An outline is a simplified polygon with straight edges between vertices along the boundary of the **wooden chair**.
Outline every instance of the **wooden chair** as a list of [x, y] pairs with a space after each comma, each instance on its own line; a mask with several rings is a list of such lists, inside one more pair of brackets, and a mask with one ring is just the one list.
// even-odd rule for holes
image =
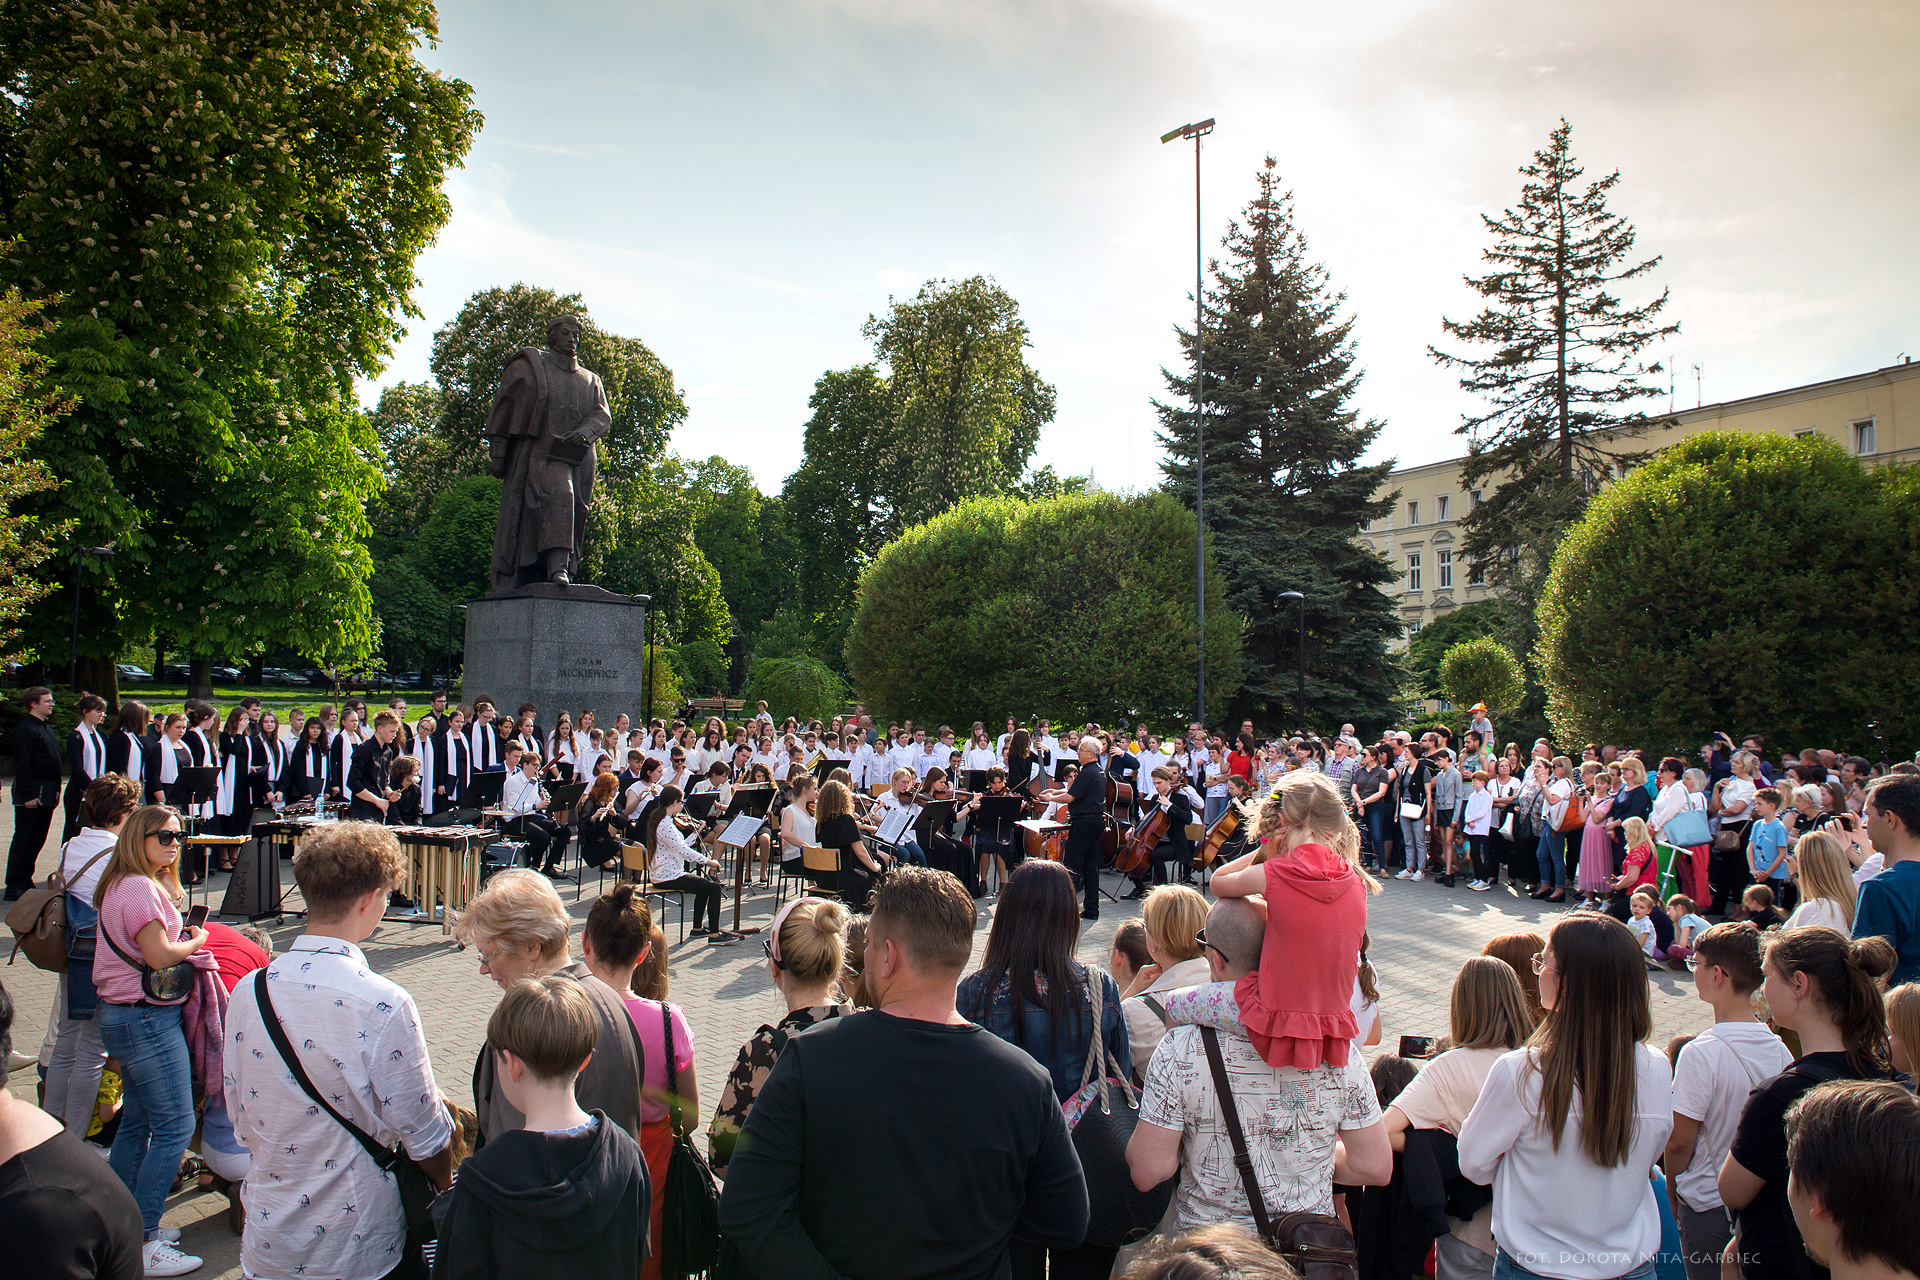
[[678, 890], [663, 890], [652, 887], [650, 876], [650, 862], [645, 845], [622, 844], [622, 859], [623, 873], [628, 880], [640, 883], [642, 899], [660, 899], [663, 911], [670, 900], [679, 909], [679, 941], [684, 943], [686, 932], [685, 907], [685, 892]]
[[[834, 873], [836, 886], [841, 868], [841, 855], [838, 849], [807, 845], [802, 847], [802, 870], [820, 873]], [[837, 889], [831, 890], [813, 885], [809, 890], [812, 895], [838, 899], [840, 895]]]
[[805, 866], [804, 849], [802, 858], [790, 862], [779, 856], [784, 851], [784, 843], [776, 840], [774, 863], [775, 911], [784, 905], [789, 884], [796, 884], [796, 891], [802, 896], [811, 891], [801, 869]]
[[871, 796], [877, 798], [886, 794], [893, 789], [890, 781], [870, 785], [869, 790]]

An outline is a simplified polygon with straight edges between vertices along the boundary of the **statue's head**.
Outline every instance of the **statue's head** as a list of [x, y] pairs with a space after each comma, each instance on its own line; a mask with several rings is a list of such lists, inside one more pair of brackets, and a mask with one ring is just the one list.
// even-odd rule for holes
[[564, 315], [551, 319], [547, 326], [548, 349], [571, 356], [575, 355], [584, 329], [583, 321], [576, 316]]

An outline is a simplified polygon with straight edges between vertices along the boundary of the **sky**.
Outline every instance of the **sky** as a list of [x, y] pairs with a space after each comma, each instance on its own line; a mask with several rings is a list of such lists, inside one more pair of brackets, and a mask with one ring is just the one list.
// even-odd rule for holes
[[744, 464], [770, 493], [799, 462], [809, 394], [820, 374], [872, 358], [861, 324], [933, 278], [991, 275], [1016, 299], [1031, 332], [1030, 365], [1058, 389], [1058, 412], [1032, 460], [1121, 491], [1159, 484], [1155, 410], [1180, 321], [1191, 324], [1195, 229], [1193, 144], [1158, 142], [1167, 129], [1210, 116], [1219, 121], [1202, 152], [1201, 225], [1209, 257], [1248, 200], [1263, 157], [1275, 156], [1311, 253], [1345, 294], [1363, 376], [1353, 407], [1384, 425], [1371, 456], [1414, 466], [1464, 452], [1455, 428], [1474, 403], [1427, 354], [1443, 318], [1473, 315], [1478, 300], [1462, 283], [1489, 242], [1480, 219], [1518, 201], [1523, 166], [1563, 115], [1589, 179], [1620, 170], [1610, 206], [1634, 223], [1642, 253], [1664, 259], [1630, 301], [1667, 289], [1681, 332], [1658, 355], [1675, 370], [1674, 405], [1722, 401], [1920, 358], [1914, 283], [1920, 279], [1920, 6], [1840, 0], [1616, 0], [1603, 6], [1474, 0], [1379, 0], [1358, 6], [1189, 0], [552, 0], [440, 0], [441, 39], [422, 59], [471, 85], [486, 122], [463, 168], [447, 177], [453, 216], [417, 265], [416, 318], [378, 384], [426, 378], [433, 335], [474, 291], [519, 281], [582, 294], [598, 325], [645, 341], [673, 371], [690, 409], [671, 447]]

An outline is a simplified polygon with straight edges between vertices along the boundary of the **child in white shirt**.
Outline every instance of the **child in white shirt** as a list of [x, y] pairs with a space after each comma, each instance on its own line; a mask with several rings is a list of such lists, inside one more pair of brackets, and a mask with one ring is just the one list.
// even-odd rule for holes
[[1468, 844], [1473, 878], [1469, 886], [1474, 891], [1488, 892], [1492, 885], [1486, 850], [1491, 827], [1493, 794], [1488, 790], [1489, 775], [1484, 771], [1475, 771], [1472, 775], [1472, 789], [1466, 798], [1462, 820], [1462, 829]]

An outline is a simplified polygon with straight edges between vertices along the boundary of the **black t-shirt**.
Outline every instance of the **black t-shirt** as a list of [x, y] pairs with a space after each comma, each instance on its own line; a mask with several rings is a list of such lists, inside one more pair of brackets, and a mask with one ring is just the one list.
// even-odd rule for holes
[[1037, 762], [1032, 755], [1016, 759], [1010, 755], [1007, 764], [1007, 781], [1009, 790], [1020, 791], [1034, 775]]
[[1073, 817], [1095, 816], [1104, 813], [1106, 804], [1106, 778], [1098, 761], [1082, 765], [1069, 788], [1068, 814]]
[[1783, 1072], [1753, 1089], [1743, 1109], [1731, 1149], [1732, 1159], [1766, 1183], [1752, 1203], [1738, 1214], [1742, 1280], [1826, 1280], [1830, 1272], [1807, 1256], [1787, 1198], [1788, 1168], [1785, 1114], [1799, 1098], [1825, 1082], [1885, 1076], [1861, 1076], [1843, 1052], [1817, 1052], [1804, 1055]]
[[143, 1276], [143, 1220], [130, 1192], [101, 1159], [82, 1148], [81, 1142], [64, 1131], [0, 1165], [0, 1234], [11, 1260], [5, 1274], [14, 1280], [137, 1280]]
[[1362, 767], [1354, 774], [1352, 782], [1352, 792], [1356, 802], [1369, 802], [1389, 776], [1386, 769], [1377, 766], [1373, 768]]
[[946, 1025], [866, 1011], [822, 1023], [793, 1036], [754, 1103], [728, 1168], [720, 1205], [721, 1227], [759, 1275], [821, 1280], [834, 1276], [904, 1280], [936, 1276], [967, 1280], [1006, 1276], [1012, 1235], [1053, 1248], [1072, 1248], [1084, 1237], [1089, 1207], [1084, 1178], [1049, 1075], [1028, 1053], [973, 1024]]
[[863, 839], [863, 834], [851, 813], [821, 821], [816, 828], [816, 842], [820, 847], [838, 849], [844, 853], [849, 852], [855, 842]]

